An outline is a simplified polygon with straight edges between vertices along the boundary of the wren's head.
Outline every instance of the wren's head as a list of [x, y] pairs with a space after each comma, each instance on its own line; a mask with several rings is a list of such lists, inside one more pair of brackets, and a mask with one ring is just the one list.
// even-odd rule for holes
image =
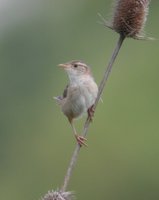
[[91, 77], [91, 72], [89, 67], [84, 63], [80, 61], [72, 61], [67, 63], [61, 64], [58, 65], [63, 68], [67, 73], [71, 82], [76, 82], [80, 80], [85, 78], [86, 77]]

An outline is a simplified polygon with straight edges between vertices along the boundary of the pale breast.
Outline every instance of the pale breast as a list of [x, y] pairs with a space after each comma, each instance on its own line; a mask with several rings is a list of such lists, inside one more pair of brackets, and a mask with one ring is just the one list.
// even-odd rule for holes
[[90, 81], [85, 83], [83, 87], [81, 87], [81, 89], [85, 99], [85, 102], [87, 110], [94, 104], [98, 93], [98, 88], [95, 82], [92, 80], [90, 83]]
[[63, 106], [62, 105], [62, 110], [65, 115], [69, 118], [75, 118], [79, 117], [84, 113], [86, 109], [84, 96], [82, 95], [81, 94], [79, 87], [69, 87], [68, 92], [67, 99], [66, 97], [65, 102]]
[[67, 91], [67, 96], [65, 100], [65, 102], [62, 108], [63, 113], [69, 118], [70, 117], [75, 118], [79, 117], [86, 112], [87, 112], [88, 108], [90, 108], [94, 103], [97, 96], [98, 90], [98, 88], [95, 82], [92, 79], [87, 82], [81, 82], [80, 84], [76, 85], [70, 86]]

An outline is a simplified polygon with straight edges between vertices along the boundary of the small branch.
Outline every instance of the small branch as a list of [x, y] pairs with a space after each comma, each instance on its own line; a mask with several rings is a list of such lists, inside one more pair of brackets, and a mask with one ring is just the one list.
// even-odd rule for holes
[[[124, 40], [126, 38], [122, 35], [120, 35], [119, 39], [113, 53], [109, 63], [106, 69], [102, 80], [99, 86], [98, 96], [97, 97], [94, 106], [94, 110], [95, 110], [97, 106], [102, 94], [107, 81], [109, 76], [112, 69], [112, 67], [117, 56]], [[64, 182], [61, 188], [61, 192], [66, 191], [67, 187], [73, 171], [75, 165], [77, 161], [78, 155], [80, 151], [80, 145], [77, 144], [77, 145], [73, 153], [68, 169], [66, 175], [64, 179]], [[84, 127], [82, 135], [85, 137], [86, 137], [90, 123], [91, 121], [89, 117], [88, 117], [84, 125]]]

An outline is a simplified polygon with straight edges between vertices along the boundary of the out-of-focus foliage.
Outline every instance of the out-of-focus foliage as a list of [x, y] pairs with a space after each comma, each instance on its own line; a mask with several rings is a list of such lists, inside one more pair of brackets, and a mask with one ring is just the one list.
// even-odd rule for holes
[[[11, 200], [21, 199], [26, 200], [38, 199], [50, 189], [55, 189], [61, 185], [65, 174], [68, 163], [75, 145], [75, 141], [69, 124], [52, 98], [53, 96], [61, 94], [67, 82], [67, 75], [56, 66], [60, 63], [73, 59], [82, 59], [91, 66], [95, 78], [99, 84], [106, 65], [110, 57], [118, 37], [118, 35], [110, 30], [106, 29], [97, 22], [101, 19], [96, 15], [99, 11], [105, 18], [110, 19], [112, 1], [98, 0], [100, 1], [84, 0], [77, 1], [69, 0], [28, 0], [0, 0], [0, 122], [0, 199]], [[141, 200], [159, 199], [159, 110], [159, 55], [159, 41], [138, 41], [129, 39], [125, 41], [103, 94], [103, 103], [99, 104], [94, 120], [89, 130], [88, 141], [89, 147], [82, 150], [70, 184], [70, 190], [76, 190], [78, 199]], [[157, 38], [159, 34], [158, 23], [158, 1], [151, 1], [150, 10], [146, 27], [147, 35]], [[81, 131], [84, 120], [80, 120], [76, 122], [77, 129]]]

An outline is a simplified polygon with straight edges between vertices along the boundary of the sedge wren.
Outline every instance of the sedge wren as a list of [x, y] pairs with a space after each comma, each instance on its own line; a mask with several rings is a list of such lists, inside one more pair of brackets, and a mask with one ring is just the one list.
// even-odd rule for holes
[[96, 83], [95, 82], [90, 69], [86, 64], [80, 61], [72, 61], [64, 64], [59, 64], [59, 67], [63, 68], [66, 71], [69, 78], [69, 83], [66, 87], [63, 93], [63, 95], [55, 97], [54, 97], [60, 106], [62, 111], [67, 118], [70, 123], [73, 130], [74, 135], [77, 141], [80, 146], [84, 145], [87, 146], [85, 142], [86, 138], [77, 134], [74, 124], [74, 119], [78, 118], [84, 114], [85, 113], [87, 113], [91, 120], [94, 112], [93, 108], [98, 92], [98, 87]]

